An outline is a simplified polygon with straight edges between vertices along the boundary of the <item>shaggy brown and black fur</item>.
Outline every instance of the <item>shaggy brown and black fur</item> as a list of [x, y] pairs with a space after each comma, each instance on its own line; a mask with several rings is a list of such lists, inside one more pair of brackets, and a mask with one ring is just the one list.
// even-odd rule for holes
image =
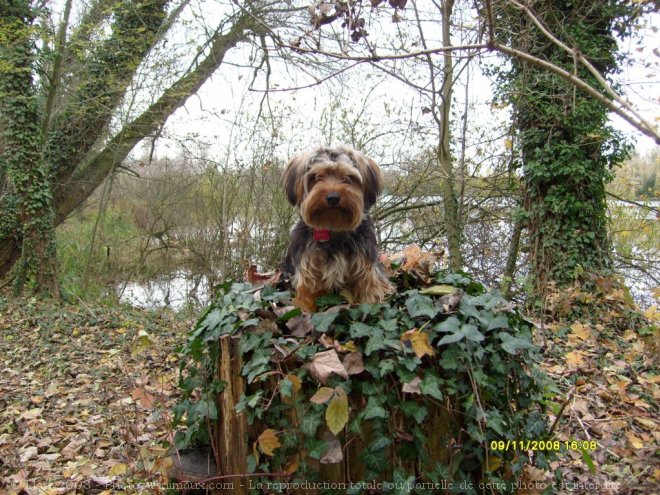
[[346, 146], [324, 147], [295, 157], [289, 164], [282, 178], [289, 201], [300, 210], [301, 219], [293, 230], [283, 270], [290, 275], [297, 293], [296, 302], [302, 309], [315, 310], [314, 301], [316, 297], [331, 292], [348, 291], [354, 302], [381, 302], [393, 289], [379, 264], [374, 223], [367, 213], [382, 188], [382, 175], [376, 163], [361, 153]]

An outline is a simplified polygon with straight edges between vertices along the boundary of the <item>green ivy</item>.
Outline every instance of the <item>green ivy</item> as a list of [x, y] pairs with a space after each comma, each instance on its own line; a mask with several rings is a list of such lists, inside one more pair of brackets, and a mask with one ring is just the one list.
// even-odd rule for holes
[[[570, 285], [586, 272], [607, 274], [612, 270], [611, 248], [607, 227], [605, 185], [612, 179], [612, 170], [628, 157], [630, 149], [621, 134], [608, 125], [608, 109], [555, 74], [518, 59], [512, 59], [508, 68], [498, 68], [500, 98], [511, 103], [522, 165], [522, 176], [525, 189], [524, 207], [528, 230], [531, 255], [532, 286], [536, 295], [542, 295], [547, 283], [554, 281], [560, 286]], [[617, 72], [622, 61], [614, 35], [626, 36], [635, 3], [618, 0], [580, 0], [548, 1], [534, 2], [532, 7], [540, 22], [566, 44], [577, 49], [606, 77]], [[499, 13], [504, 41], [538, 58], [552, 63], [577, 76], [595, 88], [602, 89], [595, 77], [570, 54], [554, 44], [518, 9], [502, 8]]]
[[[385, 303], [335, 306], [335, 296], [319, 300], [320, 312], [308, 316], [291, 307], [291, 295], [268, 286], [259, 290], [247, 284], [224, 284], [219, 297], [207, 310], [190, 333], [182, 354], [180, 386], [183, 396], [174, 409], [177, 448], [210, 444], [208, 424], [218, 418], [213, 397], [225, 386], [215, 379], [220, 336], [238, 334], [244, 363], [242, 373], [249, 387], [236, 406], [236, 410], [247, 414], [252, 444], [263, 430], [274, 429], [280, 444], [273, 456], [249, 454], [247, 462], [251, 472], [278, 472], [303, 450], [308, 454], [292, 477], [299, 481], [316, 479], [318, 474], [308, 461], [321, 458], [329, 447], [324, 435], [328, 405], [309, 402], [320, 386], [305, 365], [318, 353], [327, 350], [317, 337], [324, 333], [348, 349], [361, 354], [365, 371], [345, 378], [332, 374], [325, 385], [336, 391], [338, 386], [348, 395], [350, 407], [348, 421], [338, 437], [343, 445], [354, 438], [366, 438], [358, 458], [364, 467], [364, 481], [379, 479], [392, 482], [449, 480], [475, 487], [461, 493], [479, 493], [478, 481], [502, 482], [500, 493], [510, 493], [525, 464], [532, 462], [526, 452], [494, 451], [489, 448], [492, 440], [545, 439], [548, 435], [544, 402], [557, 390], [537, 366], [540, 356], [537, 347], [532, 343], [530, 326], [515, 308], [497, 292], [491, 292], [464, 274], [436, 273], [434, 283], [455, 293], [441, 297], [424, 294], [427, 290], [417, 288], [403, 289]], [[433, 461], [434, 432], [425, 427], [430, 415], [449, 404], [452, 413], [446, 416], [452, 437], [445, 442], [446, 462]], [[433, 354], [418, 356], [411, 341], [401, 337], [412, 329], [425, 334]], [[304, 337], [292, 337], [290, 329], [300, 325], [300, 318], [314, 329]], [[536, 452], [535, 465], [548, 469], [549, 452]], [[417, 393], [402, 393], [402, 386], [417, 383]], [[284, 350], [292, 355], [284, 361], [276, 358]], [[408, 493], [434, 493], [432, 489], [420, 488]], [[490, 472], [485, 470], [487, 452], [489, 464], [498, 466]], [[398, 467], [391, 464], [390, 453], [400, 460]], [[293, 381], [300, 380], [300, 390], [294, 390]]]

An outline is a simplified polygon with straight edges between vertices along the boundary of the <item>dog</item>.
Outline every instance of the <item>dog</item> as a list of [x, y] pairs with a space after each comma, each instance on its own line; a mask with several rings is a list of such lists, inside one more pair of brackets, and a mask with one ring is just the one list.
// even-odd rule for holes
[[379, 262], [375, 227], [372, 219], [368, 214], [383, 186], [382, 174], [376, 162], [348, 146], [320, 147], [321, 148], [297, 156], [290, 161], [283, 174], [282, 181], [289, 202], [299, 210], [301, 218], [293, 230], [282, 271], [290, 276], [296, 293], [294, 304], [306, 311], [316, 311], [315, 298], [331, 292], [348, 292], [348, 299], [355, 303], [372, 303], [381, 302], [394, 291]]

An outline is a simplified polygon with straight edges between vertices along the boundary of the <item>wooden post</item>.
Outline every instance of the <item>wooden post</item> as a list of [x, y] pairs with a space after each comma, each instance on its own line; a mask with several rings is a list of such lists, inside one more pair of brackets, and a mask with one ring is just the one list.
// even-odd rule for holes
[[[224, 390], [217, 398], [218, 420], [218, 428], [216, 428], [216, 444], [218, 452], [218, 475], [234, 475], [247, 473], [247, 452], [248, 448], [247, 423], [245, 413], [236, 414], [235, 407], [245, 390], [245, 380], [241, 373], [242, 367], [242, 357], [239, 350], [239, 339], [228, 336], [220, 337], [218, 364], [218, 378], [226, 384]], [[248, 495], [248, 479], [239, 477], [219, 481], [226, 486], [231, 483], [234, 487], [214, 491], [223, 494]]]

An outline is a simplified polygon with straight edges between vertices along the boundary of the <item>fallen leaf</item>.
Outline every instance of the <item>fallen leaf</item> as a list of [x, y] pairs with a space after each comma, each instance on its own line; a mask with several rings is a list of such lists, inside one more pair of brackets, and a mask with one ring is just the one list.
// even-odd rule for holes
[[23, 419], [28, 420], [29, 420], [38, 418], [41, 414], [43, 409], [39, 408], [34, 408], [24, 412], [19, 416]]
[[408, 383], [404, 383], [401, 390], [405, 393], [412, 393], [421, 395], [421, 390], [420, 385], [422, 381], [420, 377], [416, 377]]
[[108, 474], [111, 476], [120, 476], [126, 473], [128, 468], [127, 464], [122, 463], [118, 463], [113, 465]]
[[290, 330], [292, 335], [300, 338], [304, 337], [312, 332], [314, 328], [311, 321], [311, 315], [307, 313], [302, 314], [294, 317], [287, 321], [286, 324], [287, 328]]
[[566, 353], [565, 357], [568, 365], [573, 368], [576, 368], [584, 365], [584, 354], [579, 351], [573, 351]]
[[589, 325], [584, 325], [578, 322], [571, 325], [572, 334], [579, 339], [583, 341], [587, 340], [591, 337], [591, 333]]
[[326, 384], [329, 377], [332, 373], [336, 374], [341, 377], [347, 379], [348, 375], [335, 350], [329, 350], [315, 354], [311, 361], [305, 365], [313, 377], [322, 384]]
[[259, 436], [257, 441], [262, 452], [266, 455], [272, 457], [274, 454], [274, 450], [280, 447], [281, 444], [277, 436], [275, 431], [271, 429], [267, 429]]
[[298, 455], [294, 455], [284, 468], [284, 472], [287, 474], [292, 474], [294, 473], [298, 470], [299, 466]]
[[22, 450], [19, 459], [22, 463], [26, 463], [37, 455], [38, 451], [37, 447], [33, 446], [31, 446]]
[[133, 400], [138, 401], [142, 407], [147, 409], [151, 409], [155, 401], [154, 396], [149, 393], [145, 390], [141, 388], [135, 388], [133, 391], [131, 396]]
[[325, 431], [324, 436], [324, 440], [328, 446], [327, 450], [320, 459], [321, 464], [335, 464], [341, 462], [344, 458], [340, 441], [335, 435], [330, 432]]
[[435, 352], [429, 343], [429, 339], [427, 333], [417, 329], [412, 329], [405, 332], [401, 337], [401, 341], [405, 343], [409, 341], [417, 357], [421, 359], [424, 355], [434, 356]]
[[626, 432], [626, 437], [628, 440], [631, 446], [635, 449], [641, 449], [645, 447], [644, 443], [639, 437], [635, 436], [632, 432], [628, 432], [627, 434]]
[[353, 375], [361, 373], [365, 370], [364, 365], [362, 353], [358, 352], [352, 352], [346, 356], [343, 361], [343, 365], [348, 375]]
[[438, 302], [442, 306], [444, 314], [445, 313], [453, 312], [458, 306], [463, 297], [464, 292], [460, 291], [452, 294], [446, 295], [441, 297]]
[[448, 285], [434, 285], [423, 289], [419, 291], [420, 294], [429, 295], [442, 296], [456, 293], [460, 290], [454, 286]]
[[334, 394], [334, 389], [327, 387], [321, 387], [310, 399], [311, 403], [320, 404], [327, 402]]
[[341, 431], [348, 421], [348, 401], [347, 396], [343, 388], [339, 386], [335, 388], [335, 394], [326, 411], [326, 422], [331, 432], [336, 435]]

